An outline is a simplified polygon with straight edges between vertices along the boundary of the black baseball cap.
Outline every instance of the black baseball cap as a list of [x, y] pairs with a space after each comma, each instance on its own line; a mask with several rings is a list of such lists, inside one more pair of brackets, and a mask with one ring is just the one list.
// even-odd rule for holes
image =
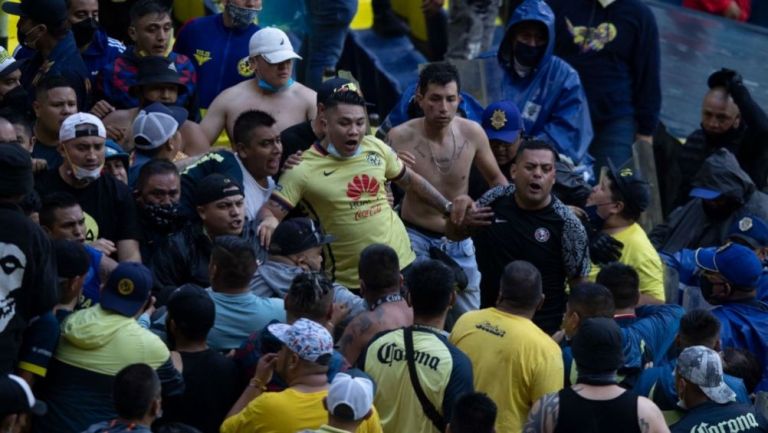
[[330, 243], [336, 240], [334, 236], [323, 233], [319, 225], [309, 218], [293, 218], [280, 223], [273, 233], [269, 250], [269, 254], [282, 255], [289, 255], [298, 253], [312, 248]]
[[200, 206], [205, 205], [218, 200], [228, 197], [238, 195], [244, 196], [242, 186], [234, 180], [221, 174], [216, 173], [207, 176], [200, 181], [197, 186], [195, 192], [195, 205]]
[[167, 302], [167, 308], [169, 316], [176, 324], [184, 329], [191, 331], [207, 332], [213, 327], [215, 319], [215, 306], [213, 301], [209, 294], [202, 288], [193, 284], [186, 284], [173, 291], [170, 295]]
[[141, 86], [156, 84], [173, 84], [177, 85], [179, 96], [187, 91], [187, 87], [181, 82], [181, 76], [176, 67], [174, 62], [164, 57], [158, 56], [148, 56], [140, 59], [137, 63], [137, 82], [129, 87], [129, 92], [132, 96], [136, 96]]
[[624, 199], [624, 205], [629, 208], [642, 212], [646, 210], [650, 204], [650, 186], [634, 169], [625, 164], [622, 168], [618, 169], [609, 158], [608, 163], [609, 171], [611, 179], [616, 185]]
[[7, 1], [2, 4], [2, 10], [9, 14], [31, 19], [36, 22], [48, 25], [59, 25], [67, 19], [68, 11], [64, 0], [21, 0], [21, 3], [12, 3]]
[[317, 104], [323, 103], [333, 94], [340, 89], [342, 89], [345, 85], [354, 84], [351, 80], [339, 77], [333, 77], [321, 83], [319, 87], [317, 92], [316, 99]]
[[45, 415], [47, 408], [46, 404], [36, 399], [33, 394], [28, 384], [20, 377], [10, 374], [0, 375], [0, 419], [8, 415], [23, 413], [30, 413], [38, 416]]
[[90, 266], [90, 257], [86, 251], [84, 246], [80, 242], [68, 240], [59, 239], [51, 241], [52, 243], [56, 257], [57, 271], [58, 276], [62, 278], [72, 278], [86, 274]]
[[572, 354], [580, 373], [589, 372], [608, 372], [617, 370], [624, 364], [623, 351], [623, 342], [621, 330], [613, 318], [594, 317], [586, 319], [581, 323], [571, 342]]

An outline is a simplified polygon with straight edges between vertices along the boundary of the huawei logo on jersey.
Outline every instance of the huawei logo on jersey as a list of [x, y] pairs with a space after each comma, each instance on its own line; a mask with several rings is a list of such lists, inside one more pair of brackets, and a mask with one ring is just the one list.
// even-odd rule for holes
[[362, 197], [363, 193], [368, 193], [369, 196], [374, 197], [377, 195], [379, 188], [379, 182], [374, 178], [372, 178], [364, 174], [359, 176], [355, 176], [352, 181], [347, 184], [347, 196], [354, 201], [358, 201]]

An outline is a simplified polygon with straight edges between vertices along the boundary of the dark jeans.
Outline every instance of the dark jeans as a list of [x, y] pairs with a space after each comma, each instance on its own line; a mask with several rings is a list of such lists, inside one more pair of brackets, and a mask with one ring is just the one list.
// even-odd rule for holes
[[357, 10], [358, 0], [306, 0], [307, 9], [309, 16], [309, 29], [307, 49], [307, 55], [304, 60], [305, 68], [305, 84], [316, 90], [321, 83], [323, 73], [326, 68], [335, 68], [342, 51], [349, 26]]
[[632, 146], [635, 140], [635, 122], [632, 116], [618, 118], [601, 124], [594, 124], [594, 137], [589, 150], [590, 154], [595, 158], [595, 163], [594, 167], [595, 179], [599, 179], [600, 171], [601, 167], [606, 166], [609, 158], [616, 167], [622, 166], [626, 162], [632, 158]]

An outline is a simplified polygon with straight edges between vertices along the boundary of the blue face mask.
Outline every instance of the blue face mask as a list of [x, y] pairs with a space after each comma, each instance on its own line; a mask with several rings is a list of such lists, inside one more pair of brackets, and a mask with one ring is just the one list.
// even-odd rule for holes
[[598, 206], [596, 205], [585, 206], [584, 210], [586, 213], [590, 224], [593, 229], [600, 231], [603, 227], [605, 223], [605, 219], [598, 214], [597, 210]]
[[239, 7], [230, 2], [226, 5], [226, 11], [232, 20], [233, 25], [235, 28], [242, 29], [255, 22], [257, 16], [260, 10]]
[[292, 78], [289, 78], [288, 82], [284, 85], [280, 87], [273, 86], [262, 79], [258, 79], [258, 86], [262, 89], [272, 93], [276, 93], [293, 85], [296, 81]]
[[360, 145], [356, 148], [355, 153], [349, 156], [342, 155], [336, 148], [333, 144], [329, 142], [327, 148], [328, 153], [333, 156], [340, 159], [348, 159], [353, 158], [357, 156], [361, 153], [362, 149]]

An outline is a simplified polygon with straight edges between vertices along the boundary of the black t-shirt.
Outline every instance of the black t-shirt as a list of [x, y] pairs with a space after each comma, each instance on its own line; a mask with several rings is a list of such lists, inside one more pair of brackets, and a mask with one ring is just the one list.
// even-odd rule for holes
[[[54, 192], [66, 192], [74, 196], [86, 214], [86, 241], [92, 241], [102, 237], [115, 242], [128, 239], [139, 240], [140, 236], [135, 206], [129, 187], [108, 174], [102, 174], [99, 179], [91, 183], [84, 188], [75, 188], [66, 183], [61, 177], [57, 169], [46, 173], [37, 180], [35, 187], [41, 197]], [[93, 221], [88, 220], [89, 215]]]
[[287, 128], [281, 132], [281, 140], [283, 148], [280, 164], [281, 168], [289, 156], [292, 155], [298, 151], [306, 151], [313, 143], [319, 139], [315, 134], [310, 123], [313, 121], [306, 121]]
[[25, 216], [17, 206], [13, 205], [0, 204], [0, 281], [0, 373], [11, 373], [15, 365], [23, 333], [30, 319], [51, 309], [58, 302], [57, 273], [54, 253], [50, 241], [41, 228]]
[[177, 398], [170, 398], [165, 400], [163, 405], [164, 415], [161, 420], [165, 422], [180, 422], [188, 424], [200, 430], [204, 433], [218, 433], [220, 426], [226, 415], [241, 393], [245, 385], [241, 379], [234, 361], [210, 349], [200, 352], [180, 352], [183, 363], [183, 374], [185, 385], [185, 391], [183, 395]]
[[49, 146], [37, 141], [33, 147], [32, 158], [41, 159], [45, 160], [47, 163], [47, 168], [46, 172], [58, 169], [58, 167], [63, 163], [63, 159], [56, 146]]
[[[716, 431], [735, 431], [747, 433], [760, 432], [768, 432], [768, 422], [752, 406], [733, 402], [724, 404], [719, 404], [709, 401], [691, 409], [676, 423], [669, 428], [672, 433], [683, 433], [703, 431], [711, 431], [713, 427], [723, 425], [725, 429], [720, 428]], [[731, 426], [739, 426], [735, 429]]]
[[478, 200], [478, 205], [491, 207], [494, 212], [494, 223], [489, 226], [479, 228], [473, 235], [478, 266], [482, 274], [481, 287], [482, 307], [493, 306], [497, 299], [500, 279], [505, 265], [514, 260], [524, 260], [533, 264], [541, 273], [545, 299], [544, 304], [534, 317], [533, 321], [546, 332], [553, 333], [559, 328], [566, 303], [565, 284], [568, 278], [588, 275], [590, 268], [587, 237], [584, 228], [575, 215], [553, 195], [550, 205], [535, 211], [521, 210], [514, 199], [514, 185], [494, 187]]

